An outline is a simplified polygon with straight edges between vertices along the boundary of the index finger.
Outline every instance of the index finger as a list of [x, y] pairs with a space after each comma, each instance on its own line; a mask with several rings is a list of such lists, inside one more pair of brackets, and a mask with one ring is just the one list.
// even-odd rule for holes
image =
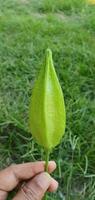
[[[37, 174], [43, 172], [44, 172], [45, 166], [45, 162], [41, 161], [38, 162], [30, 163], [28, 163], [15, 165], [11, 165], [11, 166], [5, 169], [0, 172], [0, 190], [6, 191], [8, 192], [12, 190], [17, 186], [20, 181], [27, 180], [31, 178]], [[56, 167], [56, 165], [54, 161], [50, 161], [48, 166], [49, 172], [52, 172]]]

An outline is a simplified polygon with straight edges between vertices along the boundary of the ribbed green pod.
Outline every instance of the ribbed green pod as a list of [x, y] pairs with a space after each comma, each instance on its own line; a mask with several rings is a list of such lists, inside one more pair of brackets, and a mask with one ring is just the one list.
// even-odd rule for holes
[[42, 67], [37, 80], [34, 85], [34, 86], [30, 102], [29, 113], [29, 120], [30, 130], [32, 134], [32, 135], [36, 140], [38, 144], [39, 144], [49, 151], [59, 143], [64, 133], [65, 129], [66, 118], [64, 100], [63, 94], [54, 68], [52, 57], [52, 53], [50, 49], [46, 49], [46, 54], [45, 65]]

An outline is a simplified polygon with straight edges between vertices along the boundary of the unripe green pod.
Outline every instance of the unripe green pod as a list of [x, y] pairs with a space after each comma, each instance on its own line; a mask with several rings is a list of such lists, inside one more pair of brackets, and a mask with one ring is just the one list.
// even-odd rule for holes
[[29, 116], [29, 120], [30, 128], [32, 135], [36, 140], [38, 144], [39, 144], [49, 151], [59, 143], [64, 133], [65, 129], [66, 118], [64, 100], [63, 94], [53, 65], [52, 54], [51, 50], [47, 49], [46, 53], [45, 66], [42, 67], [37, 80], [35, 83], [33, 90], [32, 96], [30, 101]]

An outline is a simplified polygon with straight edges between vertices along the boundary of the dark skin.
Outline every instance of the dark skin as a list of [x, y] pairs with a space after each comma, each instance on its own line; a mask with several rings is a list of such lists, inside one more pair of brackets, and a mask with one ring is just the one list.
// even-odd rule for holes
[[[25, 183], [20, 188], [15, 196], [12, 200], [42, 200], [43, 197], [46, 191], [53, 192], [57, 189], [58, 185], [58, 182], [54, 179], [47, 173], [45, 171], [45, 162], [41, 161], [38, 162], [21, 164], [15, 165], [17, 164], [12, 165], [5, 169], [0, 171], [0, 200], [6, 200], [8, 196], [8, 193], [14, 189], [20, 184]], [[51, 173], [55, 170], [56, 166], [55, 162], [54, 161], [50, 161], [48, 167], [48, 172]]]

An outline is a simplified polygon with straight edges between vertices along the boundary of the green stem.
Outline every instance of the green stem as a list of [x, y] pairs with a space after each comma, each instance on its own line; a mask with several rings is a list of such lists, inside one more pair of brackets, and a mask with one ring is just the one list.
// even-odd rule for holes
[[46, 160], [45, 167], [45, 171], [48, 172], [48, 168], [49, 158], [49, 154], [50, 154], [49, 150], [47, 150], [46, 154], [46, 158], [45, 162]]
[[[48, 172], [48, 167], [49, 159], [50, 151], [48, 150], [44, 151], [46, 152], [46, 156], [45, 163], [46, 161], [45, 166], [45, 171]], [[47, 200], [47, 196], [46, 193], [43, 199], [43, 200]]]

